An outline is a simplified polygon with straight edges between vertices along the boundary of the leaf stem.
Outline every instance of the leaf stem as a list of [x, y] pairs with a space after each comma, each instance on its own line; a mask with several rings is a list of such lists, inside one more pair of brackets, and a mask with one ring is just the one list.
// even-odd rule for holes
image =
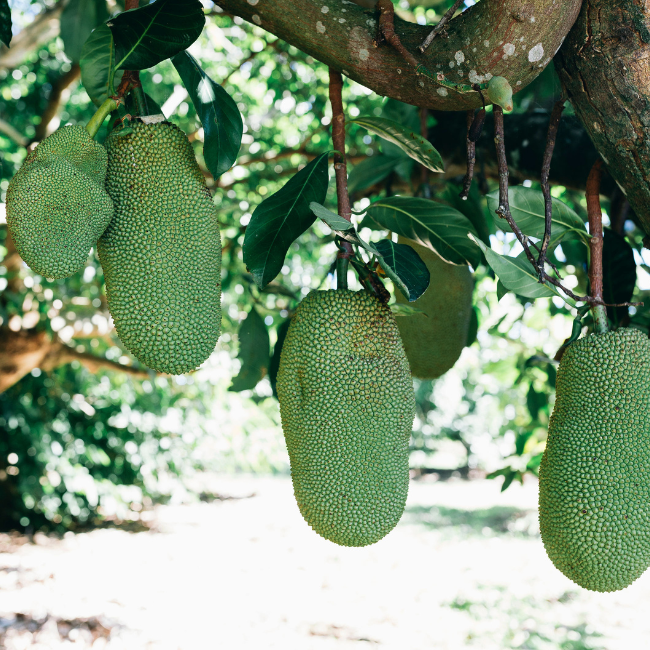
[[[589, 174], [586, 185], [586, 196], [590, 235], [590, 256], [589, 271], [590, 291], [593, 299], [602, 303], [603, 289], [603, 268], [602, 264], [603, 244], [602, 212], [600, 202], [600, 185], [602, 173], [601, 168], [602, 162], [599, 158], [594, 164]], [[592, 308], [595, 328], [600, 334], [609, 330], [606, 309], [602, 304], [594, 304]]]
[[117, 103], [114, 99], [109, 97], [101, 105], [87, 124], [86, 127], [87, 132], [94, 138], [102, 125], [106, 117], [112, 112], [117, 109]]

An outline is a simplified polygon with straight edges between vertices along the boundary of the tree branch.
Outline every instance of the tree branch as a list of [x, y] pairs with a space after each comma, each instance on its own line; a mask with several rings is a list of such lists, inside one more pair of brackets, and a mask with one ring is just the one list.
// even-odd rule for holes
[[78, 63], [74, 63], [68, 72], [64, 73], [53, 85], [48, 99], [48, 103], [42, 114], [41, 119], [35, 130], [33, 142], [39, 142], [47, 136], [47, 129], [53, 118], [57, 115], [61, 102], [63, 91], [79, 78], [80, 74], [80, 67]]
[[[465, 110], [482, 106], [478, 93], [461, 94], [442, 87], [431, 79], [416, 75], [393, 48], [373, 46], [377, 30], [377, 14], [351, 3], [327, 3], [322, 0], [261, 0], [252, 4], [246, 0], [216, 0], [216, 5], [232, 15], [239, 16], [265, 29], [336, 70], [380, 94], [418, 106], [448, 110]], [[443, 73], [447, 79], [456, 83], [472, 84], [487, 80], [486, 75], [507, 77], [515, 91], [522, 89], [536, 77], [555, 54], [578, 14], [581, 0], [532, 0], [520, 5], [508, 0], [482, 0], [448, 23], [447, 38], [436, 38], [425, 55], [419, 55], [417, 60], [431, 71]], [[395, 32], [408, 52], [415, 53], [430, 29], [395, 17]]]
[[443, 16], [439, 22], [432, 31], [431, 31], [418, 48], [421, 53], [425, 52], [436, 37], [453, 16], [463, 2], [463, 0], [456, 0], [452, 6]]
[[4, 120], [0, 119], [0, 133], [4, 133], [8, 137], [16, 144], [23, 147], [27, 147], [29, 143], [29, 139], [24, 136], [18, 131], [10, 124]]

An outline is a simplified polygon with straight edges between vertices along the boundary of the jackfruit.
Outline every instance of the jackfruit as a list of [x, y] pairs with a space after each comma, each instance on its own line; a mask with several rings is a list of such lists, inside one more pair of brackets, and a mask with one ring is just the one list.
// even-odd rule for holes
[[94, 141], [83, 126], [65, 126], [47, 137], [27, 156], [22, 166], [9, 184], [6, 197], [7, 223], [18, 253], [33, 271], [48, 278], [64, 278], [70, 276], [85, 265], [89, 252], [108, 225], [113, 213], [113, 204], [104, 187], [107, 165], [107, 154], [103, 146]]
[[221, 322], [221, 243], [216, 209], [187, 137], [177, 126], [167, 122], [147, 124], [136, 121], [131, 123], [132, 132], [126, 136], [114, 131], [107, 137], [108, 165], [106, 187], [115, 205], [115, 216], [99, 241], [98, 251], [105, 277], [108, 306], [121, 342], [143, 363], [158, 372], [180, 374], [194, 370], [210, 356], [219, 337]]
[[409, 484], [409, 441], [415, 413], [415, 399], [407, 361], [392, 312], [369, 293], [338, 290], [312, 292], [300, 303], [292, 320], [282, 349], [277, 385], [283, 430], [290, 458], [295, 497], [304, 520], [322, 537], [344, 546], [364, 546], [379, 541], [396, 526], [404, 510]]
[[398, 237], [398, 242], [412, 246], [425, 263], [430, 273], [430, 284], [424, 294], [414, 302], [408, 303], [400, 292], [396, 292], [396, 302], [406, 303], [424, 312], [397, 318], [397, 322], [413, 377], [422, 379], [434, 379], [445, 373], [455, 364], [468, 340], [468, 334], [472, 313], [473, 280], [468, 265], [458, 266], [447, 263], [428, 247], [422, 246], [411, 240]]
[[613, 332], [589, 335], [571, 344], [562, 357], [557, 377], [557, 397], [550, 421], [547, 444], [540, 467], [539, 494], [539, 520], [542, 539], [550, 560], [563, 574], [582, 587], [594, 591], [605, 592], [623, 589], [637, 579], [650, 565], [650, 339], [636, 329], [619, 329]]

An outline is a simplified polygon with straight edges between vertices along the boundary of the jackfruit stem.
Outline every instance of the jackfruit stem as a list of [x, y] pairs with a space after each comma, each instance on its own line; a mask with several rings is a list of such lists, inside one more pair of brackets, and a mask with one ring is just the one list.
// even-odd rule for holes
[[348, 289], [347, 273], [349, 266], [349, 257], [337, 257], [336, 264], [337, 285], [337, 289]]
[[117, 109], [117, 104], [115, 100], [110, 97], [104, 101], [90, 120], [85, 127], [90, 136], [94, 138], [102, 125], [106, 117], [112, 112]]

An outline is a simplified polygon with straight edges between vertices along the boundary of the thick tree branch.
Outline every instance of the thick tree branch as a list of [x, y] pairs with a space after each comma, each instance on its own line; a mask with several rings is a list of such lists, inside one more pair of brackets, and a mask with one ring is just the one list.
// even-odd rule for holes
[[[482, 106], [478, 93], [461, 94], [442, 87], [433, 80], [416, 74], [396, 50], [388, 46], [375, 47], [373, 42], [377, 32], [377, 14], [352, 3], [336, 0], [216, 0], [216, 4], [225, 11], [260, 26], [336, 70], [379, 93], [417, 106], [449, 110], [465, 110]], [[436, 38], [425, 54], [415, 57], [434, 73], [442, 72], [449, 81], [467, 84], [480, 83], [495, 75], [506, 76], [515, 91], [523, 88], [535, 78], [555, 54], [576, 18], [582, 0], [482, 0], [448, 23], [445, 38]], [[406, 22], [395, 17], [395, 30], [406, 49], [413, 54], [430, 31], [429, 27]]]

